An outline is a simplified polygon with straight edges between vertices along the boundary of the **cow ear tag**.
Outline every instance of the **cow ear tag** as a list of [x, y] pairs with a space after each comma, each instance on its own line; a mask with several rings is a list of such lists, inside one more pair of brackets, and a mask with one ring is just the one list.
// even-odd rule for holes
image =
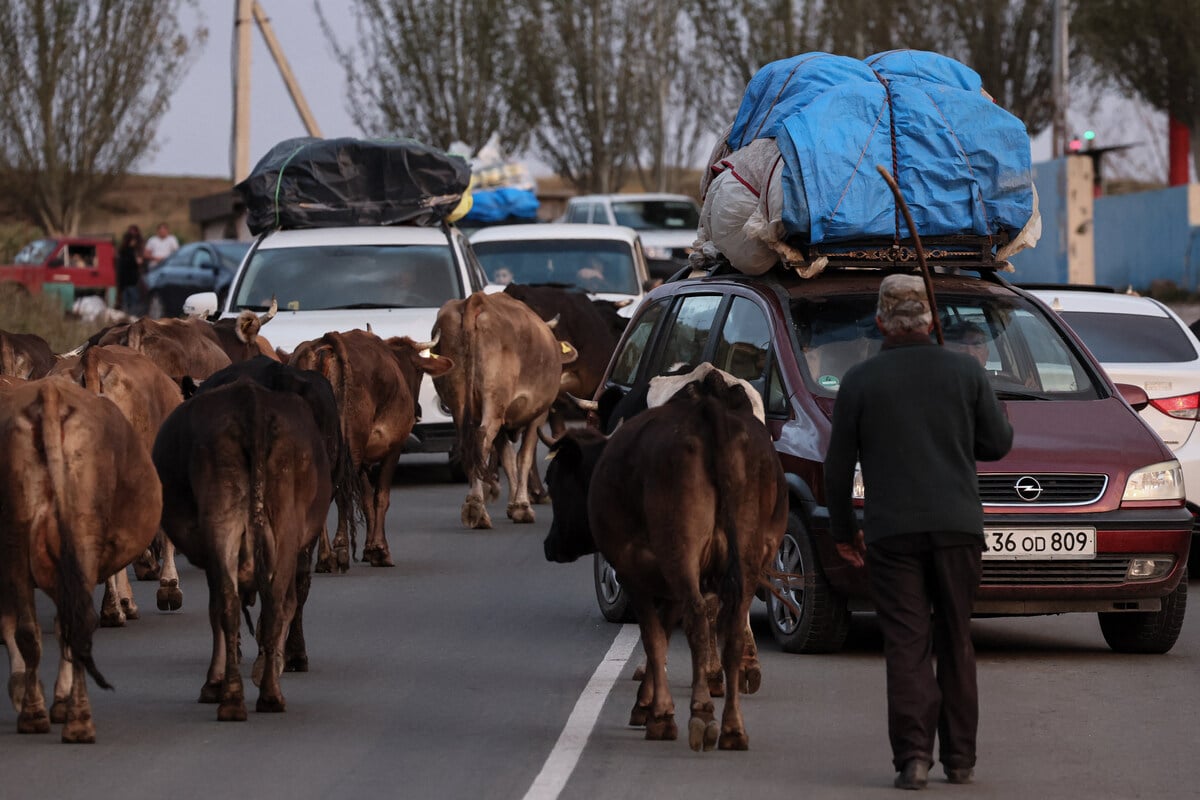
[[818, 383], [823, 387], [829, 389], [837, 389], [840, 385], [840, 380], [836, 376], [830, 375], [823, 375], [818, 379]]

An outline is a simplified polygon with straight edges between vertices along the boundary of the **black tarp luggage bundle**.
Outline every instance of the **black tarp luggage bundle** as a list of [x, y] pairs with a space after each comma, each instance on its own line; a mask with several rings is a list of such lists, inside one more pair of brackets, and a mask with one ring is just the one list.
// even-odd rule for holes
[[459, 205], [470, 183], [471, 169], [467, 161], [410, 139], [368, 140], [349, 138], [326, 139], [302, 137], [281, 141], [260, 159], [248, 177], [234, 187], [246, 204], [248, 229], [255, 235], [275, 229], [405, 224], [437, 225], [446, 220]]

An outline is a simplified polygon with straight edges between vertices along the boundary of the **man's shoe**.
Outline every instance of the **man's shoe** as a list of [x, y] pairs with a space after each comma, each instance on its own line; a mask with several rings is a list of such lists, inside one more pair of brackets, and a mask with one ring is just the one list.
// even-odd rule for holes
[[901, 789], [912, 790], [924, 789], [928, 781], [929, 764], [925, 760], [918, 758], [908, 760], [894, 782], [894, 786]]
[[951, 768], [947, 767], [945, 770], [947, 781], [952, 784], [970, 784], [973, 780], [973, 768], [966, 767], [958, 768]]

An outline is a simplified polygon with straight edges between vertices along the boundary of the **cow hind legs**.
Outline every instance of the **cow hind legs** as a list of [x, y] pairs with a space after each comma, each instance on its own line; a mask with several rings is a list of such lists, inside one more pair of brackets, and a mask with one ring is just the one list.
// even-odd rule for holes
[[535, 514], [529, 502], [516, 502], [509, 503], [506, 510], [508, 518], [515, 523], [531, 523], [535, 522]]
[[646, 740], [665, 741], [675, 741], [678, 737], [678, 728], [672, 711], [660, 716], [650, 717], [646, 720]]
[[390, 567], [395, 566], [388, 548], [386, 544], [383, 545], [373, 545], [369, 547], [364, 547], [363, 554], [363, 558], [373, 567]]
[[694, 751], [710, 751], [718, 744], [719, 727], [715, 719], [704, 719], [699, 716], [692, 716], [689, 721], [689, 747]]
[[485, 505], [481, 497], [471, 495], [465, 500], [461, 510], [461, 520], [464, 527], [474, 529], [489, 529], [493, 527]]
[[45, 734], [50, 732], [50, 722], [45, 707], [21, 711], [18, 716], [18, 734]]
[[112, 587], [113, 582], [111, 578], [106, 584], [102, 602], [99, 623], [100, 627], [123, 627], [126, 622], [127, 616]]
[[156, 603], [159, 610], [164, 611], [174, 611], [179, 610], [182, 606], [183, 595], [176, 579], [169, 580], [161, 579], [159, 588], [156, 593]]
[[152, 552], [149, 548], [133, 561], [133, 565], [135, 576], [138, 581], [149, 581], [158, 580], [160, 576], [160, 567], [156, 557], [155, 557]]

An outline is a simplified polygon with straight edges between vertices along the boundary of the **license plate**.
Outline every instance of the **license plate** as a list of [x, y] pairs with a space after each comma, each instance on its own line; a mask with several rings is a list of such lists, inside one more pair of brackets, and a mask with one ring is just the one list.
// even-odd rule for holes
[[1094, 559], [1096, 554], [1096, 528], [1081, 528], [1072, 529], [1028, 528], [1006, 529], [985, 529], [986, 544], [983, 559], [1057, 560], [1072, 559]]

